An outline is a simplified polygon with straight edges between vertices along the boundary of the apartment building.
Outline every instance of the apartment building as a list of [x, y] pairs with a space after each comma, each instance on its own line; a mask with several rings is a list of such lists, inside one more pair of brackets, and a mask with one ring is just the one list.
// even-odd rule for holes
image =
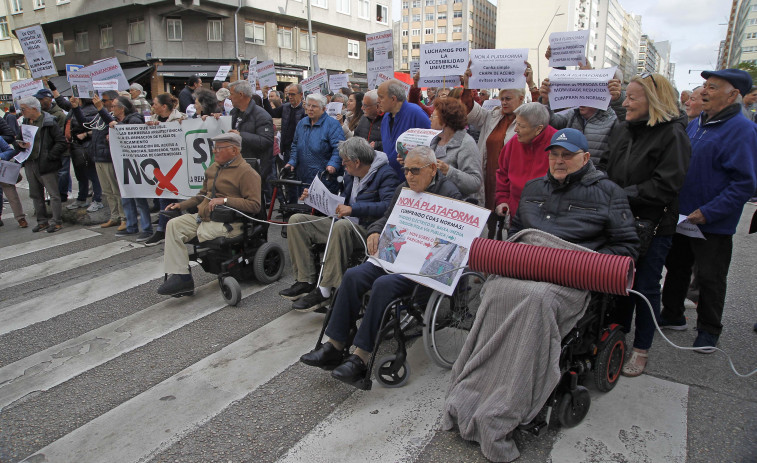
[[757, 64], [757, 0], [734, 0], [725, 39], [721, 45], [718, 61], [718, 69], [737, 67], [739, 63], [745, 62]]

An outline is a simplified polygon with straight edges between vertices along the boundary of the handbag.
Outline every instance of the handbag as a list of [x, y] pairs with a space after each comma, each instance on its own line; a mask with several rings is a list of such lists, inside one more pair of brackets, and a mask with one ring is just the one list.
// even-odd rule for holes
[[231, 223], [237, 221], [236, 216], [236, 211], [227, 207], [223, 205], [217, 205], [210, 213], [210, 220], [214, 222]]
[[639, 238], [639, 245], [638, 252], [639, 250], [637, 261], [644, 257], [648, 250], [653, 238], [656, 234], [659, 223], [655, 224], [652, 220], [639, 219], [635, 219], [635, 228]]

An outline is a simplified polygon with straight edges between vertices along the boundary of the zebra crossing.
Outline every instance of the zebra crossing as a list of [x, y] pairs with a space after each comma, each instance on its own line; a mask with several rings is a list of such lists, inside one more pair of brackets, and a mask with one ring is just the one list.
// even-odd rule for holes
[[[28, 298], [0, 302], [0, 351], [10, 342], [25, 342], [14, 335], [21, 330], [26, 338], [82, 315], [82, 308], [109, 306], [115, 298], [139, 305], [139, 309], [38, 350], [30, 347], [0, 365], [0, 462], [94, 462], [230, 461], [317, 462], [485, 461], [476, 446], [438, 428], [450, 373], [428, 361], [420, 341], [409, 345], [410, 382], [402, 388], [386, 389], [375, 383], [372, 391], [359, 391], [332, 380], [327, 372], [299, 365], [298, 356], [314, 347], [324, 316], [294, 312], [275, 293], [292, 282], [289, 274], [273, 285], [243, 284], [243, 299], [239, 307], [226, 307], [214, 278], [195, 268], [196, 294], [191, 298], [156, 298], [152, 293], [162, 277], [160, 246], [147, 256], [142, 246], [114, 237], [110, 231], [72, 227], [59, 234], [0, 249], [0, 266], [16, 257], [34, 258], [81, 241], [111, 235], [112, 240], [46, 261], [0, 273], [0, 290], [22, 293], [29, 284], [45, 286], [48, 277], [98, 261], [117, 260], [120, 265], [79, 278], [69, 285], [57, 284]], [[596, 394], [588, 419], [571, 430], [550, 430], [546, 437], [529, 440], [520, 461], [617, 461], [687, 461], [687, 408], [689, 387], [672, 381], [645, 375], [632, 381], [623, 381], [608, 395]], [[442, 438], [452, 442], [444, 457], [434, 457], [430, 449]], [[635, 410], [618, 420], [618, 410]], [[308, 416], [319, 416], [318, 422], [309, 422]]]

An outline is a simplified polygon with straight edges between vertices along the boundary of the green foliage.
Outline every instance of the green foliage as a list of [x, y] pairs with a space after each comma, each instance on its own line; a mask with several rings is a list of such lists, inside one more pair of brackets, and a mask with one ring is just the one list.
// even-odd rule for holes
[[742, 62], [738, 64], [737, 68], [743, 70], [747, 71], [751, 76], [753, 80], [753, 81], [757, 82], [757, 65], [753, 63], [749, 62]]

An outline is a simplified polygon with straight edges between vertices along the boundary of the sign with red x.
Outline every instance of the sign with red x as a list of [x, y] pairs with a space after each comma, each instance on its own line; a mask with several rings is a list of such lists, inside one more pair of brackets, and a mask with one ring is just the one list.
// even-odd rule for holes
[[179, 193], [178, 188], [175, 187], [171, 181], [179, 170], [183, 162], [183, 159], [179, 158], [172, 168], [164, 175], [158, 167], [153, 170], [153, 174], [157, 183], [155, 192], [159, 197], [166, 190], [176, 195]]

